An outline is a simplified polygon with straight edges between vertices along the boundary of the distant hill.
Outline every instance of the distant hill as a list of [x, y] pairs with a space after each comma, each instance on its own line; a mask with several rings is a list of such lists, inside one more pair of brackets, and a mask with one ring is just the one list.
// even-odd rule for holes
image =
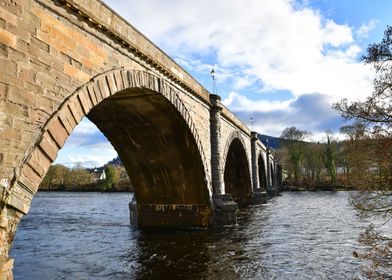
[[[262, 143], [270, 148], [275, 149], [275, 150], [283, 147], [290, 142], [293, 141], [298, 142], [295, 140], [284, 139], [282, 138], [276, 137], [260, 134], [258, 134], [258, 138], [262, 141]], [[311, 142], [303, 141], [299, 141], [307, 144]], [[267, 143], [267, 139], [268, 141], [268, 146]]]
[[280, 138], [266, 135], [260, 134], [258, 134], [258, 137], [262, 143], [270, 148], [275, 149], [279, 149], [281, 147]]
[[118, 155], [117, 157], [113, 159], [102, 166], [93, 168], [86, 168], [89, 172], [93, 172], [99, 174], [101, 174], [103, 170], [104, 170], [107, 165], [112, 165], [120, 167], [123, 167], [123, 164]]
[[123, 166], [123, 164], [120, 158], [119, 157], [118, 155], [117, 157], [107, 163], [107, 165]]

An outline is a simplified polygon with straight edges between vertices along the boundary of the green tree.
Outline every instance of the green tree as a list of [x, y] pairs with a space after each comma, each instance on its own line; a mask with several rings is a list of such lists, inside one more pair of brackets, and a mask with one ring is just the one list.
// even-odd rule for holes
[[54, 185], [54, 177], [53, 166], [54, 165], [50, 166], [45, 176], [40, 185], [40, 189], [46, 189], [44, 190], [52, 189]]
[[84, 186], [89, 185], [92, 181], [92, 175], [86, 169], [79, 167], [70, 170], [69, 173], [68, 187], [79, 190], [82, 190]]
[[290, 179], [292, 178], [294, 173], [293, 170], [291, 162], [288, 155], [288, 151], [286, 147], [282, 146], [279, 149], [275, 150], [275, 160], [276, 158], [278, 162], [283, 165], [286, 173], [287, 173], [288, 179]]
[[289, 160], [291, 164], [294, 175], [294, 179], [297, 181], [301, 179], [302, 171], [301, 173], [302, 167], [302, 163], [304, 155], [304, 147], [305, 145], [304, 140], [308, 133], [309, 132], [299, 130], [295, 127], [289, 127], [284, 129], [281, 135], [281, 141], [283, 145], [287, 148], [287, 152]]
[[59, 164], [53, 164], [55, 165], [51, 165], [47, 172], [47, 173], [42, 182], [40, 186], [41, 188], [46, 189], [63, 189], [68, 184], [69, 176], [69, 169], [63, 165]]
[[[369, 46], [366, 54], [363, 58], [363, 62], [372, 64], [375, 68], [376, 74], [373, 93], [363, 102], [359, 101], [350, 103], [345, 99], [334, 105], [344, 118], [356, 121], [356, 125], [345, 130], [349, 136], [348, 155], [350, 163], [349, 181], [359, 190], [351, 200], [352, 205], [356, 208], [363, 217], [375, 217], [382, 218], [389, 222], [392, 218], [392, 87], [392, 26], [385, 30], [384, 37], [381, 42]], [[380, 233], [372, 223], [361, 236], [360, 241], [368, 246], [368, 251], [359, 256], [370, 259], [373, 265], [368, 272], [368, 276], [381, 279], [389, 279], [392, 274], [387, 272], [392, 270], [392, 241], [391, 237]]]
[[324, 163], [331, 181], [330, 181], [332, 186], [335, 186], [337, 181], [336, 163], [337, 157], [337, 145], [336, 141], [332, 139], [330, 133], [327, 133], [327, 139], [324, 157]]
[[105, 173], [106, 177], [102, 182], [102, 190], [108, 191], [114, 189], [116, 183], [118, 183], [118, 177], [116, 173], [116, 168], [112, 165], [107, 165], [105, 168]]
[[321, 179], [320, 177], [323, 167], [324, 169], [324, 164], [323, 160], [324, 152], [323, 144], [317, 143], [309, 143], [305, 145], [304, 156], [304, 168], [305, 168], [308, 179], [309, 182], [313, 184], [319, 184]]

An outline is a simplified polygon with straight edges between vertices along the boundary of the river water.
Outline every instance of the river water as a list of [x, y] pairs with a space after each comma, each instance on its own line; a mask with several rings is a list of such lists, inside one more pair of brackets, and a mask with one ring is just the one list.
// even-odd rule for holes
[[272, 199], [265, 205], [252, 206], [239, 212], [238, 226], [216, 230], [162, 231], [137, 231], [129, 225], [129, 215], [128, 204], [133, 194], [117, 193], [63, 193], [57, 192], [47, 193], [41, 192], [35, 196], [30, 212], [20, 223], [10, 255], [15, 259], [14, 275], [15, 279], [291, 279], [355, 279], [358, 275], [362, 265], [360, 261], [352, 257], [352, 252], [359, 249], [356, 239], [365, 225], [357, 219], [355, 213], [348, 205], [349, 192], [317, 192], [285, 193]]

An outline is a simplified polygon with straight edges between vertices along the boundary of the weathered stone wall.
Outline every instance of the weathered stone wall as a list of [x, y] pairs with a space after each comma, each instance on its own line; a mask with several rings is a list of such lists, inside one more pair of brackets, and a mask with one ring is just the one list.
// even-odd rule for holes
[[[246, 153], [246, 157], [248, 162], [249, 170], [251, 170], [251, 149], [250, 130], [243, 131], [238, 128], [232, 121], [225, 116], [223, 116], [221, 124], [221, 137], [222, 155], [223, 171], [224, 169], [225, 163], [229, 147], [234, 138], [240, 139], [244, 147]], [[249, 132], [249, 134], [246, 133]], [[252, 183], [252, 177], [251, 180]]]
[[[1, 204], [0, 227], [0, 268], [12, 267], [12, 263], [7, 260], [9, 247], [12, 242], [13, 234], [22, 215], [28, 212], [31, 200], [48, 167], [53, 162], [68, 136], [81, 119], [99, 102], [118, 91], [131, 86], [147, 88], [163, 95], [170, 101], [182, 116], [191, 131], [203, 162], [207, 185], [211, 195], [211, 150], [210, 111], [211, 105], [208, 91], [204, 88], [170, 58], [133, 27], [100, 1], [90, 0], [0, 0], [0, 200]], [[230, 137], [235, 133], [239, 134], [246, 152], [249, 170], [251, 170], [251, 147], [250, 130], [224, 106], [221, 113], [221, 136], [222, 158]], [[264, 147], [258, 144], [259, 149]]]
[[[0, 121], [2, 145], [0, 147], [1, 163], [0, 178], [10, 181], [14, 176], [15, 167], [20, 167], [25, 153], [31, 145], [50, 116], [56, 111], [63, 100], [93, 76], [119, 66], [123, 66], [135, 69], [152, 71], [171, 80], [185, 92], [190, 86], [198, 90], [198, 94], [191, 90], [185, 103], [192, 115], [199, 117], [196, 122], [207, 137], [203, 137], [205, 148], [208, 140], [208, 119], [206, 91], [171, 60], [164, 55], [146, 39], [100, 3], [93, 1], [74, 1], [75, 6], [62, 6], [56, 1], [3, 0], [0, 9], [0, 37], [1, 47], [0, 92], [2, 96]], [[133, 42], [132, 46], [124, 41], [118, 42], [122, 35]], [[82, 13], [85, 9], [86, 14], [77, 16], [76, 6]], [[166, 64], [167, 68], [161, 68], [157, 63]], [[106, 20], [107, 26], [99, 27]], [[181, 83], [177, 83], [180, 78], [185, 80]], [[88, 11], [91, 18], [85, 18]], [[134, 47], [147, 53], [138, 52]]]
[[206, 162], [208, 170], [211, 170], [211, 161], [209, 160], [211, 157], [210, 132], [210, 106], [204, 102], [200, 102], [200, 99], [183, 91], [178, 91], [180, 98], [187, 108], [190, 115], [198, 131], [205, 155], [208, 160]]
[[[263, 167], [259, 166], [258, 159], [259, 156], [261, 156], [264, 165], [262, 170], [264, 170], [264, 177], [262, 178], [267, 178], [268, 174], [267, 169], [267, 149], [264, 145], [259, 139], [257, 142], [256, 149], [257, 159], [257, 178], [258, 176], [260, 167], [261, 168]], [[259, 178], [258, 178], [259, 180], [261, 179]]]
[[[95, 85], [85, 90], [67, 105], [67, 109], [48, 123], [68, 98], [92, 78], [120, 66], [130, 69], [153, 73], [167, 82], [183, 100], [176, 103], [179, 107], [184, 106], [190, 118], [196, 117], [193, 129], [204, 132], [197, 137], [207, 152], [202, 156], [209, 157], [209, 116], [207, 92], [184, 71], [150, 42], [99, 2], [93, 1], [78, 2], [54, 1], [12, 0], [0, 0], [0, 171], [2, 208], [0, 230], [0, 256], [6, 256], [13, 237], [13, 233], [22, 215], [28, 212], [31, 199], [51, 162], [56, 158], [57, 153], [74, 127], [93, 105], [97, 92]], [[110, 86], [117, 82], [114, 76], [112, 83], [106, 81]], [[101, 21], [105, 18], [110, 19], [110, 23]], [[208, 179], [209, 166], [206, 167]], [[91, 10], [85, 10], [92, 4]], [[205, 160], [206, 166], [210, 162]]]
[[[48, 1], [44, 5], [34, 1], [16, 1], [4, 2], [0, 9], [4, 23], [1, 31], [2, 55], [1, 83], [2, 105], [1, 117], [2, 125], [2, 144], [0, 150], [2, 165], [0, 172], [0, 178], [10, 181], [14, 176], [15, 167], [20, 167], [25, 153], [31, 145], [50, 116], [56, 111], [63, 100], [93, 76], [119, 66], [125, 66], [134, 69], [153, 71], [163, 76], [169, 72], [158, 69], [157, 65], [149, 64], [143, 55], [117, 42], [112, 33], [106, 30], [100, 30], [93, 24], [88, 25], [89, 20], [98, 22], [105, 13], [109, 11], [104, 6], [94, 5], [93, 11], [99, 8], [98, 17], [82, 21], [70, 12], [74, 7], [59, 7]], [[204, 133], [203, 142], [204, 146], [208, 148], [208, 137], [209, 133], [207, 122], [209, 118], [204, 91], [200, 90], [200, 96], [194, 93], [197, 98], [183, 92], [184, 102], [193, 116], [199, 117], [195, 123], [199, 125]], [[151, 53], [154, 46], [142, 36], [135, 33], [133, 35], [140, 50], [148, 50], [157, 60], [161, 60], [162, 54]], [[111, 29], [130, 33], [125, 28], [132, 29], [115, 16], [109, 14]], [[182, 73], [175, 64], [171, 62], [170, 69], [182, 77], [187, 77], [186, 72]], [[194, 81], [189, 82], [199, 90], [200, 86]], [[165, 75], [172, 79], [174, 75]]]

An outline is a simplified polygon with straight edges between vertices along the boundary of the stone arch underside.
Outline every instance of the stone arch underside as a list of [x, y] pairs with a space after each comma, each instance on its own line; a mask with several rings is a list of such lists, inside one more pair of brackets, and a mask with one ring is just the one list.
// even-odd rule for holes
[[[25, 214], [28, 212], [30, 202], [46, 172], [76, 125], [86, 116], [95, 123], [116, 149], [126, 168], [136, 192], [135, 196], [138, 202], [138, 210], [148, 212], [145, 223], [152, 226], [170, 226], [169, 221], [178, 225], [207, 226], [210, 212], [210, 180], [203, 148], [195, 126], [186, 107], [178, 96], [178, 89], [164, 79], [145, 71], [118, 68], [96, 76], [64, 101], [57, 112], [48, 121], [25, 157], [12, 183], [6, 203]], [[172, 218], [149, 222], [148, 218], [155, 214], [163, 216], [168, 211], [178, 216], [179, 222]]]
[[264, 156], [260, 153], [258, 157], [258, 162], [257, 160], [258, 168], [258, 173], [259, 185], [262, 190], [266, 191], [267, 189], [267, 177], [266, 166], [263, 157]]
[[237, 202], [240, 207], [247, 205], [250, 203], [252, 195], [251, 188], [251, 183], [249, 167], [249, 163], [246, 152], [244, 143], [241, 137], [237, 131], [229, 137], [229, 141], [224, 153], [225, 157], [224, 174], [225, 192], [232, 195], [234, 201]]
[[273, 186], [276, 185], [275, 174], [274, 166], [272, 162], [270, 165], [270, 181]]

